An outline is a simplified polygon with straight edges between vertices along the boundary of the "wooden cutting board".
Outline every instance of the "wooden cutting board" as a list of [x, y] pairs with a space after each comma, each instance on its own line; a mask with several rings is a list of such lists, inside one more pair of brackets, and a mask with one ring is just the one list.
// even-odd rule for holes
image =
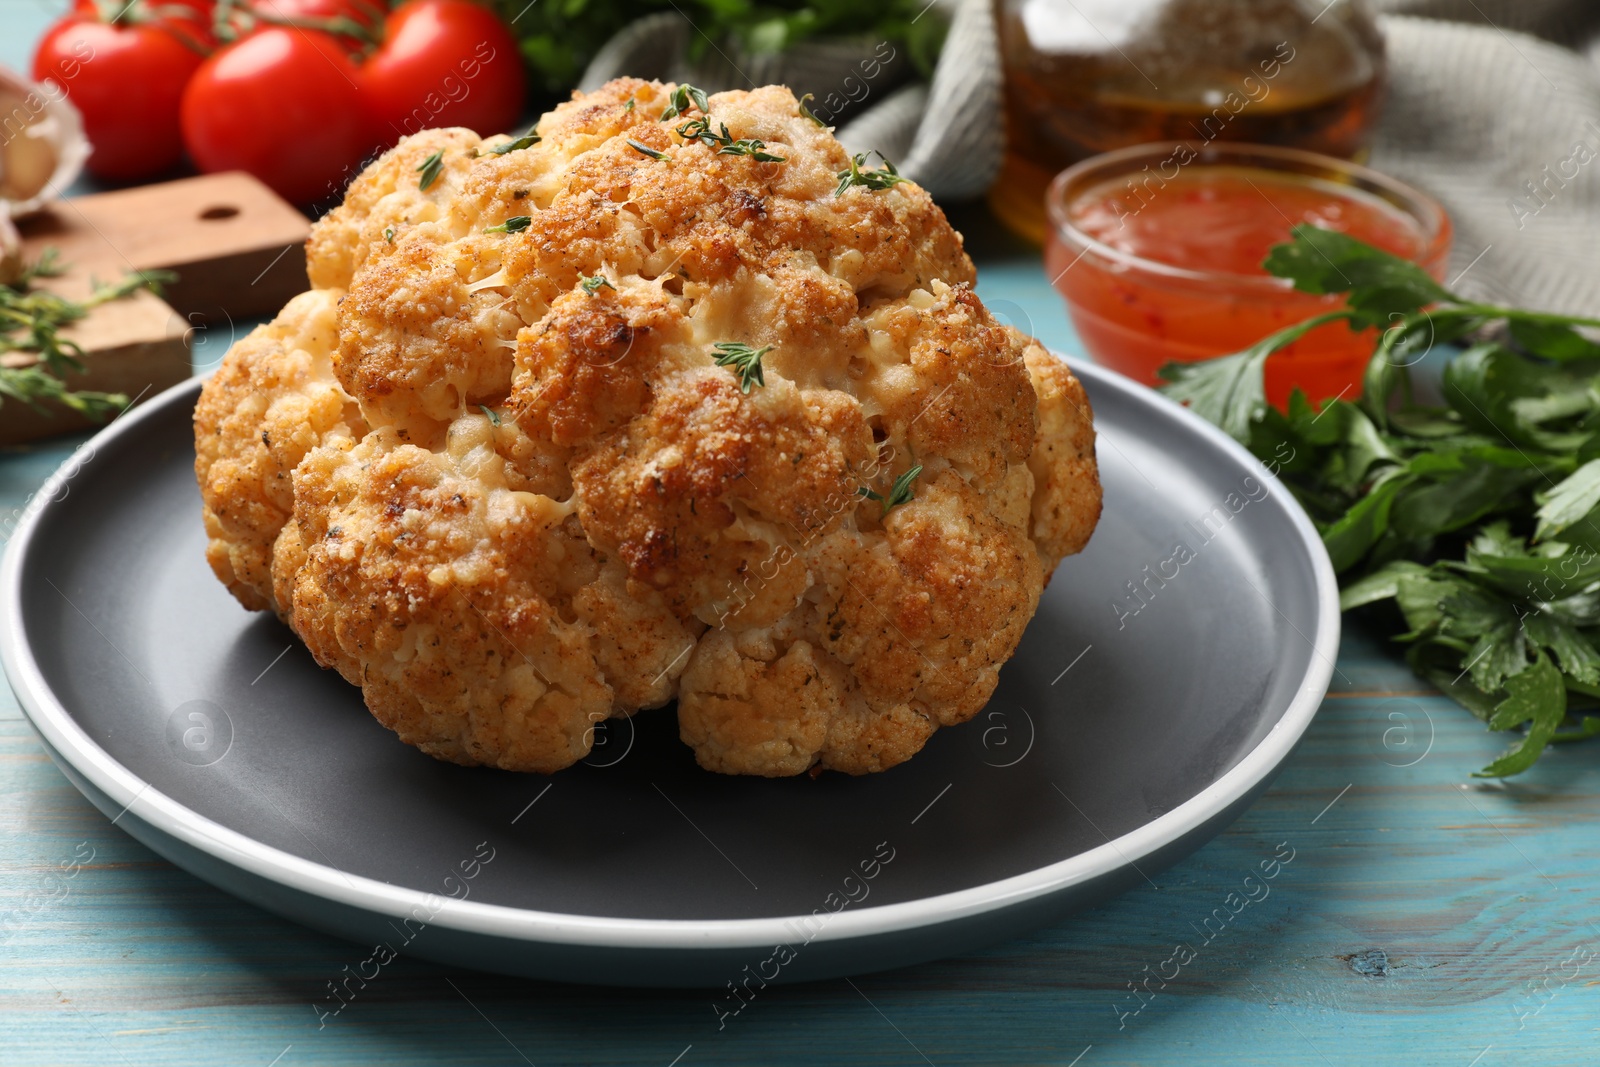
[[[53, 246], [69, 270], [39, 284], [68, 298], [86, 297], [95, 281], [114, 281], [130, 271], [160, 269], [177, 271], [178, 281], [164, 287], [161, 298], [146, 292], [98, 306], [83, 320], [62, 332], [84, 348], [86, 373], [68, 377], [70, 387], [148, 397], [189, 376], [191, 331], [214, 322], [238, 323], [275, 314], [289, 298], [308, 287], [302, 246], [310, 230], [307, 218], [255, 179], [243, 173], [226, 172], [70, 199], [18, 224], [29, 261]], [[12, 444], [85, 428], [88, 421], [58, 408], [47, 416], [13, 400], [0, 405], [0, 444]], [[3, 353], [0, 361], [23, 364], [31, 358], [19, 353]]]

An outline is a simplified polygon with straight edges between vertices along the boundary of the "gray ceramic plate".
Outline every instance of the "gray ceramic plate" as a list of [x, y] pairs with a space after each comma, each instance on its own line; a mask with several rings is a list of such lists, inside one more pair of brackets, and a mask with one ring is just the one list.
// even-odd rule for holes
[[63, 466], [19, 525], [0, 569], [0, 652], [13, 689], [62, 770], [109, 818], [170, 861], [260, 906], [344, 938], [491, 971], [610, 984], [719, 986], [754, 973], [779, 982], [893, 967], [990, 944], [1100, 900], [1187, 854], [1228, 823], [1263, 789], [1302, 735], [1327, 688], [1340, 633], [1334, 575], [1313, 528], [1283, 488], [1230, 439], [1154, 393], [1091, 366], [1077, 366], [1097, 411], [1106, 512], [1087, 552], [1061, 566], [988, 708], [969, 725], [940, 731], [915, 760], [878, 776], [751, 780], [703, 773], [678, 740], [671, 707], [608, 728], [588, 762], [549, 779], [441, 764], [401, 744], [369, 716], [356, 690], [320, 668], [277, 620], [241, 610], [205, 566], [189, 421], [200, 383], [184, 383], [117, 421]]

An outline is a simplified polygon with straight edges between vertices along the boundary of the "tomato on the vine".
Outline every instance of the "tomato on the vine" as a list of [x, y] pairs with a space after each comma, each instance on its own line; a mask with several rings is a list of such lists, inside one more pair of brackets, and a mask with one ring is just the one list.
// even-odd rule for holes
[[193, 76], [183, 97], [181, 118], [184, 143], [197, 166], [207, 172], [235, 169], [248, 171], [290, 201], [305, 204], [340, 192], [346, 179], [352, 175], [372, 141], [357, 82], [359, 73], [338, 42], [326, 32], [270, 25], [213, 54]]
[[156, 14], [142, 4], [124, 5], [111, 21], [101, 21], [101, 10], [91, 3], [78, 8], [47, 31], [36, 49], [32, 73], [36, 82], [52, 81], [80, 111], [92, 150], [86, 165], [95, 176], [112, 181], [131, 181], [153, 177], [177, 165], [183, 147], [179, 124], [179, 107], [186, 82], [203, 61], [203, 43], [189, 18], [174, 19]]
[[97, 0], [74, 0], [71, 11], [87, 20], [116, 24], [134, 24], [147, 23], [161, 26], [175, 32], [184, 42], [206, 55], [217, 46], [213, 26], [216, 4], [215, 0]]
[[361, 53], [380, 38], [387, 7], [381, 0], [247, 0], [224, 8], [226, 22], [233, 36], [245, 37], [260, 27], [275, 25], [297, 25], [304, 28], [321, 30], [332, 35], [352, 58], [358, 60]]
[[525, 73], [517, 42], [505, 24], [492, 11], [468, 0], [408, 0], [387, 17], [383, 41], [361, 67], [362, 94], [374, 121], [375, 133], [385, 146], [426, 127], [464, 126], [484, 136], [509, 130], [521, 116], [526, 90]]

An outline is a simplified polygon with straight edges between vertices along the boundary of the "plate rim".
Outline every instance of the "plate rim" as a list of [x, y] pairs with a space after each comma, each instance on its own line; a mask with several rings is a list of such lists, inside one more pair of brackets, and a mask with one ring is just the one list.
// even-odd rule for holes
[[[114, 759], [85, 732], [49, 687], [22, 635], [23, 561], [44, 517], [66, 497], [56, 495], [96, 454], [199, 391], [209, 372], [170, 387], [107, 425], [72, 453], [29, 499], [0, 559], [0, 663], [24, 713], [49, 747], [113, 802], [162, 833], [207, 856], [253, 876], [323, 900], [399, 920], [422, 908], [433, 914], [430, 924], [463, 932], [530, 943], [606, 949], [694, 951], [754, 950], [789, 942], [810, 914], [738, 919], [640, 919], [552, 912], [452, 898], [397, 886], [288, 853], [229, 828], [175, 801]], [[1286, 487], [1238, 442], [1207, 421], [1151, 389], [1091, 363], [1052, 352], [1095, 392], [1115, 392], [1206, 437], [1275, 492], [1314, 567], [1317, 622], [1306, 674], [1271, 728], [1241, 760], [1207, 787], [1165, 813], [1097, 847], [1001, 880], [908, 901], [840, 910], [807, 941], [847, 941], [937, 926], [1002, 910], [1104, 878], [1185, 839], [1260, 787], [1286, 760], [1311, 723], [1331, 683], [1341, 633], [1337, 584], [1331, 561], [1311, 521]]]

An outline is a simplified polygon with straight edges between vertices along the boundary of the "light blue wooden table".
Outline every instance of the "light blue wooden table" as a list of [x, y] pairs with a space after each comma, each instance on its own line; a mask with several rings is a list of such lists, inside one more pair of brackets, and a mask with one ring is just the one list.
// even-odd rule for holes
[[[242, 1065], [375, 1064], [952, 1064], [1418, 1065], [1598, 1064], [1600, 1050], [1600, 742], [1552, 753], [1526, 778], [1501, 785], [1469, 778], [1503, 746], [1468, 715], [1418, 682], [1376, 636], [1348, 629], [1332, 691], [1304, 743], [1270, 791], [1231, 828], [1194, 856], [1109, 905], [989, 951], [906, 970], [793, 988], [771, 988], [720, 1033], [707, 994], [564, 987], [451, 970], [402, 958], [322, 1029], [313, 1008], [353, 948], [238, 902], [161, 860], [110, 824], [51, 765], [8, 690], [0, 689], [0, 1064]], [[998, 236], [981, 213], [957, 217], [981, 266], [981, 295], [1003, 316], [1069, 354], [1080, 350], [1034, 255]], [[0, 519], [14, 514], [77, 440], [0, 452]], [[1207, 935], [1206, 918], [1283, 842], [1295, 855], [1262, 899]], [[0, 61], [19, 68], [50, 11], [32, 0], [0, 0]], [[1197, 952], [1163, 988], [1160, 978], [1180, 941]]]

